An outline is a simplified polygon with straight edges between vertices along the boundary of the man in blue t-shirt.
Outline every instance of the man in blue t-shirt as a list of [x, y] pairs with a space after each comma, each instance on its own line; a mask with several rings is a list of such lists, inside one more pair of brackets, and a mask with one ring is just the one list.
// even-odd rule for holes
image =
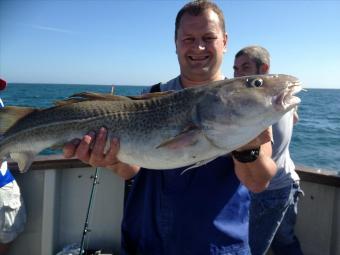
[[[105, 167], [111, 169], [125, 179], [133, 178], [133, 184], [125, 203], [122, 227], [122, 239], [121, 254], [168, 255], [188, 254], [203, 255], [212, 254], [216, 255], [227, 254], [249, 255], [250, 251], [248, 243], [248, 215], [249, 199], [246, 187], [255, 192], [259, 192], [265, 189], [270, 179], [276, 172], [276, 166], [271, 157], [271, 135], [270, 130], [266, 130], [256, 139], [245, 146], [238, 149], [238, 153], [222, 156], [204, 165], [190, 170], [182, 174], [184, 168], [167, 170], [154, 170], [146, 169], [120, 162], [116, 157], [119, 150], [119, 143], [117, 139], [113, 139], [109, 151], [104, 153], [107, 130], [101, 128], [97, 135], [92, 131], [81, 140], [75, 140], [64, 146], [64, 157], [76, 156], [81, 160], [94, 166]], [[183, 89], [225, 79], [221, 69], [222, 60], [227, 47], [227, 35], [225, 28], [224, 15], [217, 5], [209, 1], [193, 1], [185, 5], [177, 14], [175, 26], [175, 39], [176, 51], [180, 68], [179, 76], [160, 86], [161, 91]], [[250, 158], [250, 154], [259, 156]], [[240, 155], [248, 159], [244, 161]]]
[[[8, 250], [11, 242], [24, 230], [24, 226], [26, 221], [26, 215], [22, 197], [20, 191], [20, 189], [18, 185], [7, 166], [7, 162], [0, 162], [0, 226], [0, 255], [5, 254]], [[0, 79], [0, 90], [5, 89], [6, 83], [4, 80]], [[2, 101], [0, 97], [0, 107], [4, 106]]]

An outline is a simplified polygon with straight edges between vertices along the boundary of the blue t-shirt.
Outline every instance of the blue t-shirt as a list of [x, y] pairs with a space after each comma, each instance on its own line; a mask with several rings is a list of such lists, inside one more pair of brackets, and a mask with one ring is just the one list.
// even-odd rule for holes
[[[14, 179], [11, 173], [7, 168], [7, 163], [5, 162], [1, 162], [0, 160], [0, 188], [13, 181]], [[0, 97], [0, 108], [4, 107], [4, 105]]]
[[[230, 156], [220, 157], [205, 165], [189, 170], [182, 174], [185, 168], [166, 170], [157, 170], [141, 169], [134, 179], [134, 182], [126, 200], [122, 225], [122, 241], [121, 254], [125, 255], [129, 254], [160, 255], [183, 255], [187, 254], [206, 255], [238, 254], [239, 255], [250, 254], [248, 243], [248, 222], [249, 194], [247, 189], [243, 186], [235, 175], [233, 161]], [[161, 86], [161, 90], [176, 90], [181, 89], [179, 76], [178, 77]]]
[[4, 163], [0, 163], [1, 167], [0, 176], [0, 188], [14, 181], [14, 177], [12, 175], [10, 171], [7, 167], [7, 163], [5, 161]]

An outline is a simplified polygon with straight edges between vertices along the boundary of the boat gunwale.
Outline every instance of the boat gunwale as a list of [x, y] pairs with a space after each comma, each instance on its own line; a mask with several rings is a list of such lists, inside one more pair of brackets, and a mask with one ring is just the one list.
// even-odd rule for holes
[[[93, 167], [90, 165], [86, 164], [75, 158], [66, 159], [60, 154], [55, 155], [41, 155], [36, 157], [28, 171], [43, 170], [55, 169], [53, 170], [72, 168], [78, 168]], [[310, 182], [327, 185], [331, 186], [340, 187], [340, 176], [333, 172], [328, 170], [318, 169], [301, 165], [297, 165], [296, 170], [301, 180], [301, 181], [305, 181]], [[12, 161], [8, 161], [9, 169], [14, 172], [19, 172], [18, 165]]]

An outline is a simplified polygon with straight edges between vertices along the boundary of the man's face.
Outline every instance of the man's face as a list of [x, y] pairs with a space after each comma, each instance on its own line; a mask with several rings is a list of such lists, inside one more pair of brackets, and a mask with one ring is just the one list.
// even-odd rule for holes
[[261, 74], [259, 69], [256, 64], [255, 61], [251, 60], [247, 55], [242, 55], [236, 58], [235, 59], [233, 68], [234, 70], [234, 77], [246, 76], [251, 75]]
[[198, 16], [192, 16], [186, 13], [182, 17], [177, 33], [176, 50], [180, 67], [182, 79], [197, 82], [211, 81], [220, 78], [220, 69], [222, 62], [223, 56], [227, 43], [227, 37], [221, 28], [219, 19], [217, 14], [211, 10], [207, 10]]

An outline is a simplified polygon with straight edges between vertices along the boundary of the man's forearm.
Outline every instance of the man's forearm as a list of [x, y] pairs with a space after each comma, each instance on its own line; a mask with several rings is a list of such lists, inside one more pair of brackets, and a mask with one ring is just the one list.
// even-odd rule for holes
[[110, 169], [115, 173], [121, 177], [125, 180], [128, 180], [135, 176], [139, 171], [140, 169], [140, 167], [135, 165], [130, 165], [119, 161], [119, 162], [116, 163], [112, 165], [107, 166], [106, 168]]
[[260, 153], [258, 157], [255, 161], [246, 163], [239, 162], [234, 156], [233, 158], [235, 166], [235, 171], [237, 176], [244, 185], [251, 191], [256, 193], [265, 190], [269, 183], [272, 177], [276, 174], [277, 168], [275, 163], [271, 157], [271, 143], [266, 143], [261, 146]]

